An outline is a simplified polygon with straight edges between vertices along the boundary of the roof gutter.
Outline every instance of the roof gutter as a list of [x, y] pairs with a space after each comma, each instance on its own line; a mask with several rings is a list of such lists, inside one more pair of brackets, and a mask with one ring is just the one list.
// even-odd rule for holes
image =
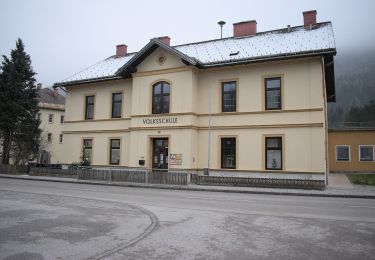
[[[180, 58], [184, 59], [193, 65], [198, 67], [198, 68], [203, 69], [222, 67], [234, 65], [243, 65], [253, 63], [257, 63], [271, 61], [291, 59], [297, 58], [310, 57], [327, 54], [331, 54], [336, 55], [336, 49], [334, 48], [315, 51], [311, 51], [295, 53], [280, 54], [276, 55], [264, 56], [258, 58], [252, 59], [246, 59], [240, 60], [206, 64], [198, 62], [194, 59], [185, 55], [178, 51]], [[130, 78], [132, 76], [126, 77], [119, 76], [123, 71], [129, 68], [132, 63], [142, 56], [141, 50], [134, 56], [122, 67], [117, 71], [115, 75], [111, 76], [81, 80], [66, 82], [55, 83], [52, 87], [62, 87], [98, 82], [114, 80]], [[150, 43], [145, 46], [144, 51], [157, 41], [161, 43], [163, 47], [175, 53], [176, 51], [171, 47], [161, 42], [157, 39], [153, 39]], [[193, 64], [189, 61], [195, 62]]]
[[84, 84], [98, 82], [114, 80], [123, 79], [125, 78], [118, 76], [106, 76], [108, 77], [93, 78], [89, 79], [81, 80], [66, 82], [62, 82], [54, 83], [53, 88], [60, 87], [64, 87], [74, 85]]

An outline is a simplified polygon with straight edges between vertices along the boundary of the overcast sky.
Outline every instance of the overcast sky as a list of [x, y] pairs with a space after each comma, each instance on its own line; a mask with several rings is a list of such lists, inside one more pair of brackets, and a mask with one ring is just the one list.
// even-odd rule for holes
[[131, 1], [119, 0], [53, 0], [0, 0], [0, 54], [9, 56], [10, 50], [14, 48], [16, 39], [20, 37], [26, 45], [26, 50], [31, 56], [37, 80], [45, 86], [49, 86], [115, 53], [115, 44], [127, 43], [129, 52], [139, 51], [151, 38], [166, 35], [170, 36], [172, 45], [220, 38], [219, 20], [227, 21], [222, 33], [224, 37], [232, 36], [232, 23], [253, 19], [257, 20], [258, 32], [282, 28], [288, 25], [294, 26], [303, 24], [302, 11], [316, 9], [318, 22], [332, 21], [335, 36], [338, 55], [356, 49], [375, 48], [375, 0], [369, 0], [272, 0], [243, 1], [199, 0], [180, 1], [176, 0], [165, 1], [161, 0], [151, 1], [135, 0]]

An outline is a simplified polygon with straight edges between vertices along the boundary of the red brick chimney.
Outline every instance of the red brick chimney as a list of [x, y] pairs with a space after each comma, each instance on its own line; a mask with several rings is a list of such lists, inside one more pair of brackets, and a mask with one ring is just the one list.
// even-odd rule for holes
[[116, 56], [125, 56], [127, 53], [127, 48], [128, 46], [124, 44], [119, 44], [121, 45], [117, 45], [116, 48]]
[[170, 42], [171, 40], [169, 36], [161, 36], [163, 37], [158, 37], [159, 40], [168, 45], [170, 45]]
[[257, 31], [257, 22], [254, 20], [250, 20], [252, 21], [246, 21], [235, 23], [233, 25], [233, 36], [235, 37], [239, 37], [256, 35]]
[[316, 18], [317, 12], [316, 10], [310, 10], [312, 11], [307, 11], [303, 12], [304, 24], [305, 27], [315, 26], [317, 22]]

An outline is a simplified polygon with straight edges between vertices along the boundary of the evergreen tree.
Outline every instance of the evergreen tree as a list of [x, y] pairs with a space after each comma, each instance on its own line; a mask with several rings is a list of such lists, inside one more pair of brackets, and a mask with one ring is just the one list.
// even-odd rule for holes
[[[18, 39], [16, 43], [16, 48], [12, 50], [10, 58], [3, 55], [3, 60], [0, 69], [0, 138], [3, 143], [3, 147], [2, 164], [9, 164], [9, 160], [11, 155], [12, 147], [18, 147], [23, 149], [23, 153], [27, 154], [23, 156], [26, 160], [31, 154], [30, 151], [34, 151], [38, 149], [40, 130], [38, 129], [40, 123], [36, 116], [38, 111], [37, 90], [35, 83], [35, 74], [32, 68], [30, 56], [25, 52], [22, 40]], [[28, 147], [32, 147], [30, 150]]]

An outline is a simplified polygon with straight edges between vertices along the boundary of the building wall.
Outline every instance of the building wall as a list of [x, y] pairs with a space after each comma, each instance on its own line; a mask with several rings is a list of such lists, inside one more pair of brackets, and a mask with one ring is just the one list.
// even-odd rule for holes
[[[375, 130], [371, 131], [329, 131], [329, 170], [332, 172], [375, 172], [375, 161], [359, 161], [359, 145], [375, 145]], [[336, 145], [350, 145], [350, 161], [336, 161]]]
[[[284, 141], [284, 168], [281, 172], [321, 174], [325, 172], [326, 159], [325, 146], [325, 118], [321, 58], [313, 58], [290, 61], [262, 63], [250, 65], [216, 69], [198, 70], [190, 66], [185, 66], [173, 56], [157, 50], [138, 66], [138, 71], [134, 74], [132, 80], [124, 80], [110, 81], [103, 83], [87, 84], [68, 87], [64, 146], [72, 153], [66, 153], [64, 163], [78, 162], [81, 151], [83, 137], [94, 137], [94, 148], [93, 165], [108, 165], [108, 137], [122, 137], [121, 166], [139, 167], [139, 160], [145, 159], [147, 168], [151, 166], [150, 146], [152, 137], [169, 137], [169, 153], [182, 153], [182, 165], [173, 166], [169, 168], [200, 169], [207, 167], [209, 100], [211, 98], [211, 168], [220, 170], [219, 145], [219, 136], [236, 136], [238, 140], [237, 171], [265, 173], [264, 160], [264, 135], [282, 134]], [[264, 107], [264, 77], [282, 76], [282, 111], [266, 111]], [[153, 115], [151, 107], [152, 85], [163, 79], [171, 84], [170, 105], [170, 114]], [[234, 80], [238, 81], [237, 112], [221, 113], [221, 81]], [[110, 93], [116, 90], [124, 90], [123, 115], [121, 119], [110, 119], [111, 98]], [[84, 120], [84, 97], [89, 94], [95, 94], [95, 111], [94, 120]], [[178, 119], [176, 123], [146, 124], [144, 119], [152, 119], [161, 117]], [[163, 64], [156, 62], [160, 54], [167, 58]]]
[[[64, 122], [63, 125], [60, 121], [61, 116], [65, 115], [65, 111], [61, 110], [40, 107], [39, 112], [41, 116], [41, 120], [40, 129], [42, 130], [41, 137], [41, 149], [48, 151], [50, 154], [50, 163], [54, 164], [58, 163], [62, 163], [65, 157], [65, 153], [63, 147], [63, 143], [60, 143], [60, 134], [64, 134], [63, 133]], [[53, 122], [49, 123], [49, 114], [53, 114]], [[51, 142], [48, 142], [48, 133], [52, 133], [52, 138]], [[63, 141], [64, 143], [64, 136]]]

